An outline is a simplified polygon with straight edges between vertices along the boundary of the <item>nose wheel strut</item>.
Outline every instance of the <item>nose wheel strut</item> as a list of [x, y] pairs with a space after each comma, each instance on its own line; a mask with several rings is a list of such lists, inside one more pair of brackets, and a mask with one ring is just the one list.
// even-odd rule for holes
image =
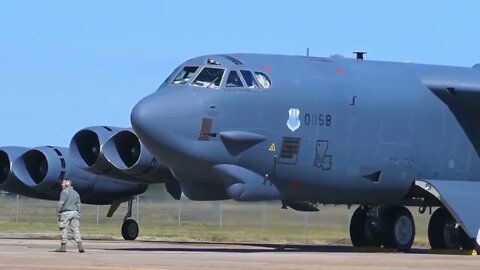
[[137, 237], [139, 233], [139, 227], [137, 222], [132, 218], [132, 214], [133, 198], [128, 199], [128, 206], [126, 215], [125, 215], [123, 223], [121, 229], [122, 235], [125, 240], [135, 240]]
[[125, 213], [125, 217], [123, 220], [122, 229], [122, 233], [123, 239], [128, 240], [134, 240], [137, 238], [139, 229], [138, 227], [138, 223], [132, 218], [132, 214], [133, 198], [128, 199], [128, 207], [126, 215]]
[[[125, 240], [135, 240], [137, 237], [139, 233], [139, 228], [138, 224], [132, 217], [132, 216], [133, 197], [132, 197], [128, 199], [128, 206], [126, 215], [125, 215], [123, 223], [121, 229], [122, 235]], [[120, 205], [120, 204], [124, 202], [124, 200], [115, 200], [117, 201], [113, 201], [107, 214], [107, 217], [112, 217], [113, 215]]]

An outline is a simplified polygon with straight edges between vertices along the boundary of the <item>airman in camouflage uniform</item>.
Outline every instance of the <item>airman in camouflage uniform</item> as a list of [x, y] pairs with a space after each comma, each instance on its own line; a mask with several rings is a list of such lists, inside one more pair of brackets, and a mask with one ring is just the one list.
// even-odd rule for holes
[[77, 243], [79, 252], [85, 252], [82, 243], [81, 236], [79, 228], [80, 223], [79, 221], [81, 210], [81, 203], [79, 194], [75, 191], [71, 185], [71, 181], [66, 179], [62, 181], [62, 190], [58, 204], [57, 210], [58, 218], [58, 225], [60, 229], [61, 233], [61, 247], [54, 251], [59, 252], [66, 252], [66, 245], [68, 238], [68, 232], [70, 229], [73, 233], [76, 244]]

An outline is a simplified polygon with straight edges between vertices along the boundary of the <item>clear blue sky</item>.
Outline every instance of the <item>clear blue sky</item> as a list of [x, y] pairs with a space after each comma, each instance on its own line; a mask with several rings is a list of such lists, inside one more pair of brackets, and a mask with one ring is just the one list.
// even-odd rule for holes
[[327, 56], [334, 54], [350, 55], [353, 50], [366, 50], [368, 59], [470, 66], [480, 61], [480, 1], [383, 1], [264, 1], [254, 0], [230, 1], [226, 0], [166, 1], [4, 1], [0, 1], [0, 145], [21, 145], [25, 146], [54, 145], [66, 146], [75, 132], [83, 127], [95, 125], [129, 126], [130, 110], [138, 100], [155, 90], [168, 74], [183, 61], [204, 54], [238, 52], [249, 52], [302, 55], [309, 46], [312, 55]]

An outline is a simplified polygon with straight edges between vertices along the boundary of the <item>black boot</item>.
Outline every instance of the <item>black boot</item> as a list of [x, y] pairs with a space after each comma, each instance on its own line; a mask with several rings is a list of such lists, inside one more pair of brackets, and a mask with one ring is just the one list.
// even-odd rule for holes
[[78, 243], [78, 249], [80, 253], [84, 253], [85, 251], [83, 247], [82, 242], [78, 242], [77, 245]]
[[66, 251], [66, 243], [61, 243], [61, 247], [55, 250], [55, 252], [60, 252], [65, 253]]

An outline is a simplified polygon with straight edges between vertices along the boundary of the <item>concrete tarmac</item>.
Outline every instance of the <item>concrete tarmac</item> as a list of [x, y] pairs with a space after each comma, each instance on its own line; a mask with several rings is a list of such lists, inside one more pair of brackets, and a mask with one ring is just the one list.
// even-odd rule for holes
[[480, 256], [432, 254], [426, 249], [414, 249], [408, 253], [368, 252], [357, 252], [350, 247], [340, 246], [310, 246], [292, 245], [286, 246], [254, 244], [232, 244], [198, 243], [192, 242], [186, 243], [151, 241], [111, 241], [89, 240], [83, 241], [87, 252], [83, 254], [78, 253], [72, 241], [67, 244], [68, 253], [57, 253], [52, 251], [59, 246], [59, 240], [19, 239], [0, 239], [0, 269], [33, 269], [37, 270], [48, 269], [88, 269], [92, 270], [169, 269], [300, 269], [433, 269], [480, 269]]

